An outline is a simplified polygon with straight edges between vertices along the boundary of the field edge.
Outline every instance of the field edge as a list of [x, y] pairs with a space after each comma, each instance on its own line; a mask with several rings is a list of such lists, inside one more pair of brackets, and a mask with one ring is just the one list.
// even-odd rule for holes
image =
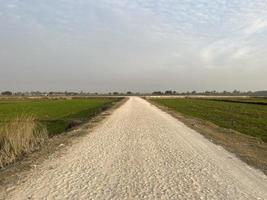
[[169, 114], [183, 123], [187, 126], [196, 131], [202, 135], [207, 139], [213, 143], [221, 146], [230, 152], [235, 154], [239, 158], [250, 166], [260, 170], [267, 176], [267, 144], [258, 139], [238, 132], [234, 130], [220, 127], [210, 122], [201, 119], [183, 115], [177, 111], [173, 110], [154, 101], [149, 98], [143, 98], [153, 105], [157, 107], [161, 110]]
[[118, 101], [114, 102], [110, 107], [91, 118], [86, 122], [62, 134], [57, 135], [51, 138], [39, 149], [29, 154], [24, 156], [13, 163], [0, 170], [0, 199], [5, 196], [7, 192], [14, 189], [16, 185], [17, 185], [22, 181], [22, 177], [24, 177], [33, 169], [38, 165], [40, 165], [52, 156], [52, 155], [56, 157], [60, 156], [66, 149], [74, 143], [74, 139], [80, 139], [86, 135], [91, 133], [93, 129], [97, 127], [101, 123], [109, 116], [126, 102], [129, 98], [123, 98]]

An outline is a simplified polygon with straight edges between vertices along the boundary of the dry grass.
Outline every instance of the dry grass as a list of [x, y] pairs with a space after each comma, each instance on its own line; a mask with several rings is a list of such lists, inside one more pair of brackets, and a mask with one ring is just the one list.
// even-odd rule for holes
[[15, 161], [19, 157], [34, 150], [44, 143], [44, 141], [48, 138], [48, 134], [46, 128], [39, 123], [37, 121], [34, 116], [30, 115], [20, 115], [13, 120], [4, 124], [0, 129], [0, 168], [1, 168]]
[[126, 102], [128, 99], [127, 97], [119, 101], [115, 101], [115, 103], [110, 106], [106, 111], [99, 114], [90, 119], [89, 123], [87, 123], [73, 131], [68, 132], [68, 134], [60, 134], [53, 137], [49, 139], [43, 144], [41, 148], [33, 152], [28, 154], [22, 159], [17, 159], [17, 161], [1, 170], [0, 171], [0, 200], [1, 198], [1, 191], [4, 192], [14, 185], [16, 185], [31, 169], [35, 168], [36, 165], [40, 165], [47, 160], [47, 159], [52, 153], [56, 158], [62, 153], [59, 148], [60, 144], [64, 144], [66, 148], [71, 145], [77, 140], [91, 132], [99, 123], [105, 119]]

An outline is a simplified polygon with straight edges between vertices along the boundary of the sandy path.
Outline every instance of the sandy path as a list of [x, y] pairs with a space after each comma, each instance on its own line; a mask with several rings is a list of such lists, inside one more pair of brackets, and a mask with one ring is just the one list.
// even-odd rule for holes
[[125, 104], [117, 110], [93, 131], [68, 149], [60, 158], [48, 160], [45, 164], [35, 169], [29, 176], [25, 182], [20, 185], [9, 194], [8, 199], [236, 199], [267, 199], [267, 177], [260, 172], [251, 168], [220, 147], [213, 144], [169, 115], [161, 111], [142, 99], [133, 97]]

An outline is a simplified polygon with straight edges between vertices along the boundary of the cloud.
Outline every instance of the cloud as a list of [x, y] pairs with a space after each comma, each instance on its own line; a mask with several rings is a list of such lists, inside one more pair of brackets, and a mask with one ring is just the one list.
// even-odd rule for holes
[[266, 20], [258, 19], [254, 21], [250, 26], [246, 27], [244, 31], [246, 35], [247, 34], [249, 36], [256, 33], [261, 32], [265, 30], [267, 30], [267, 18]]
[[[0, 42], [5, 45], [0, 45], [0, 66], [8, 66], [0, 76], [0, 81], [10, 77], [16, 71], [23, 69], [19, 80], [24, 76], [33, 80], [38, 74], [38, 70], [42, 72], [44, 80], [58, 80], [58, 88], [62, 87], [61, 81], [70, 80], [68, 85], [79, 85], [74, 81], [83, 80], [79, 86], [89, 85], [87, 89], [106, 90], [110, 87], [116, 89], [152, 89], [148, 86], [159, 87], [158, 80], [162, 84], [162, 88], [182, 86], [181, 90], [193, 90], [195, 81], [207, 89], [209, 84], [221, 89], [221, 83], [216, 84], [215, 78], [231, 77], [225, 89], [235, 84], [239, 85], [247, 80], [248, 73], [256, 79], [251, 89], [262, 87], [261, 75], [267, 72], [266, 66], [267, 40], [267, 13], [266, 8], [267, 4], [266, 0], [231, 0], [183, 0], [179, 1], [167, 0], [100, 0], [96, 1], [76, 0], [49, 0], [45, 1], [25, 0], [0, 1]], [[0, 82], [0, 85], [8, 85], [9, 81]], [[62, 71], [65, 79], [59, 76]], [[190, 78], [194, 73], [194, 80]], [[45, 88], [44, 83], [39, 86]]]
[[241, 57], [241, 59], [245, 57], [249, 56], [250, 52], [251, 54], [251, 49], [248, 47], [245, 47], [238, 49], [233, 53], [232, 57], [238, 59], [240, 59]]

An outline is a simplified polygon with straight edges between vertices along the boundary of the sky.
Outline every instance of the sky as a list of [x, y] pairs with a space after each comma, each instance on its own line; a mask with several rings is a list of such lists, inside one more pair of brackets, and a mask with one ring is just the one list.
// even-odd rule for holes
[[237, 89], [242, 91], [267, 89], [267, 0], [141, 0], [7, 0], [0, 0], [0, 90], [25, 91], [37, 90], [44, 91], [86, 91], [91, 92], [128, 91], [151, 92], [157, 90], [196, 91], [215, 90], [220, 91]]

